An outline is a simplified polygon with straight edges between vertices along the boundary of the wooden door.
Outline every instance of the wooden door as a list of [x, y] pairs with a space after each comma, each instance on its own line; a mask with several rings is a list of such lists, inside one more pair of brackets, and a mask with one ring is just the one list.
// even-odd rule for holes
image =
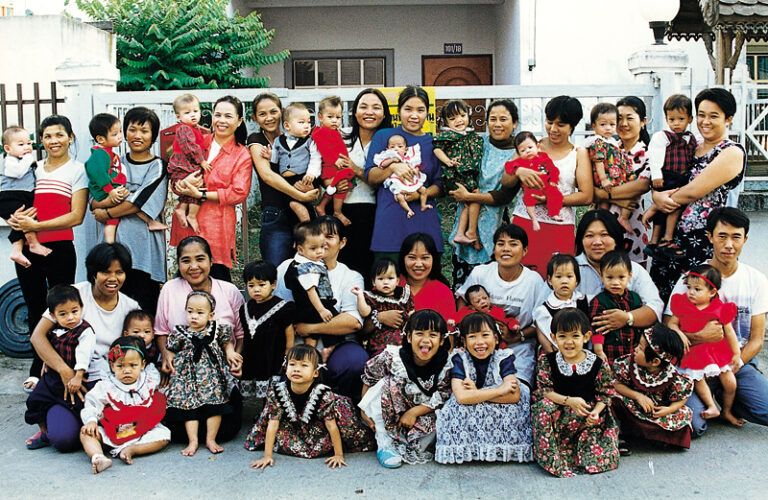
[[[469, 55], [467, 56], [422, 56], [422, 85], [427, 86], [455, 86], [478, 85], [493, 85], [492, 55]], [[485, 130], [484, 99], [464, 99], [471, 108], [471, 121], [475, 130], [480, 132]], [[444, 100], [437, 100], [436, 105], [436, 110], [438, 117]], [[443, 125], [438, 118], [438, 127]]]

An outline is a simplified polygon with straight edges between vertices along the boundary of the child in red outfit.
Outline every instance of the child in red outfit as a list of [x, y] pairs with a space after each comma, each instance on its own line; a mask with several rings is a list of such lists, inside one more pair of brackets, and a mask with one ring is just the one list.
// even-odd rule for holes
[[322, 159], [321, 179], [326, 187], [326, 192], [322, 200], [316, 208], [321, 215], [327, 214], [326, 208], [329, 201], [333, 197], [333, 216], [340, 220], [344, 225], [350, 225], [351, 221], [342, 213], [342, 206], [347, 193], [337, 192], [337, 184], [343, 180], [350, 181], [355, 177], [354, 170], [350, 167], [351, 162], [347, 156], [348, 151], [339, 131], [342, 124], [342, 100], [336, 96], [329, 96], [320, 101], [317, 115], [320, 125], [313, 130], [311, 136], [316, 145]]
[[[493, 305], [489, 295], [486, 290], [482, 285], [477, 284], [469, 287], [465, 294], [465, 300], [467, 305], [458, 310], [455, 321], [449, 320], [449, 323], [459, 323], [468, 315], [475, 312], [483, 312], [489, 314], [495, 321], [500, 330], [502, 339], [507, 338], [509, 333], [515, 334], [519, 331], [520, 327], [518, 320], [513, 317], [507, 317], [503, 308]], [[506, 343], [503, 339], [499, 345], [506, 347]]]
[[558, 187], [559, 171], [550, 158], [546, 153], [539, 151], [536, 137], [531, 132], [523, 131], [516, 135], [514, 142], [516, 150], [519, 156], [505, 164], [505, 170], [510, 175], [515, 175], [518, 168], [527, 168], [537, 171], [545, 185], [543, 189], [533, 189], [524, 187], [523, 201], [535, 232], [540, 230], [540, 225], [536, 217], [534, 208], [539, 202], [538, 197], [545, 197], [549, 216], [555, 220], [559, 220], [559, 213], [563, 206], [563, 196]]

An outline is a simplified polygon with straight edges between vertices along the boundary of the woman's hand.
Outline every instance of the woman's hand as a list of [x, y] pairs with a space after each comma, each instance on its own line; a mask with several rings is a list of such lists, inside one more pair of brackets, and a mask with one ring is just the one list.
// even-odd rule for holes
[[394, 162], [388, 166], [392, 173], [404, 181], [408, 183], [413, 182], [417, 177], [419, 175], [418, 170], [402, 162]]
[[638, 396], [634, 399], [637, 403], [642, 409], [646, 414], [652, 414], [655, 409], [655, 403], [648, 397], [642, 394], [638, 394]]
[[656, 191], [652, 192], [653, 201], [657, 208], [661, 211], [665, 213], [670, 213], [680, 209], [681, 205], [673, 200], [671, 197], [677, 190], [660, 191]]
[[413, 411], [415, 407], [405, 412], [400, 418], [399, 421], [400, 426], [409, 429], [415, 425], [417, 417]]
[[109, 220], [109, 216], [107, 214], [108, 209], [101, 208], [97, 208], [97, 209], [92, 210], [92, 214], [95, 220], [101, 223], [105, 223]]
[[188, 182], [184, 179], [176, 182], [175, 187], [178, 194], [193, 197], [191, 198], [200, 199], [202, 196], [201, 191], [195, 185]]
[[383, 325], [393, 329], [399, 329], [403, 326], [404, 322], [403, 317], [403, 312], [399, 310], [392, 310], [388, 311], [380, 311], [378, 314], [378, 319]]
[[79, 371], [67, 382], [66, 389], [69, 394], [77, 394], [82, 387], [83, 376], [82, 372]]
[[166, 350], [162, 353], [162, 363], [161, 370], [165, 373], [171, 375], [175, 374], [174, 359], [175, 355], [176, 354], [170, 351]]
[[71, 392], [68, 390], [69, 382], [76, 374], [74, 370], [67, 366], [66, 369], [62, 369], [59, 373], [61, 379], [64, 386], [64, 392], [63, 396], [65, 400], [69, 400], [71, 404], [75, 405], [76, 401], [76, 397], [80, 399], [80, 401], [84, 401], [84, 396], [87, 390], [84, 386], [80, 386], [77, 391]]
[[85, 424], [81, 427], [81, 434], [93, 437], [96, 437], [98, 432], [98, 422], [90, 422]]
[[629, 316], [627, 312], [619, 309], [611, 309], [603, 312], [603, 314], [597, 316], [593, 319], [592, 324], [595, 329], [595, 333], [602, 334], [612, 331], [625, 326], [629, 320]]
[[592, 409], [587, 415], [587, 424], [592, 426], [593, 425], [597, 425], [601, 420], [600, 414], [601, 412], [597, 409]]
[[414, 191], [415, 192], [403, 192], [401, 193], [406, 202], [420, 201], [420, 196], [418, 192]]
[[340, 468], [347, 465], [344, 460], [343, 455], [335, 455], [330, 457], [325, 460], [326, 465], [331, 469]]
[[15, 211], [7, 221], [9, 226], [13, 229], [17, 231], [27, 232], [35, 230], [37, 209], [33, 207], [27, 209], [23, 206]]
[[456, 184], [456, 188], [448, 193], [456, 202], [461, 203], [466, 203], [470, 201], [470, 193], [465, 186], [457, 182]]
[[371, 418], [363, 411], [361, 409], [360, 413], [362, 421], [372, 430], [375, 432], [375, 424]]
[[233, 350], [226, 353], [226, 359], [229, 366], [230, 370], [233, 375], [239, 375], [242, 365], [243, 360], [242, 355]]
[[569, 407], [575, 411], [578, 415], [586, 418], [591, 410], [591, 406], [582, 398], [578, 397], [568, 397], [565, 403], [565, 405]]
[[545, 184], [541, 177], [535, 170], [527, 168], [521, 167], [517, 169], [516, 174], [520, 182], [525, 188], [534, 189], [543, 189], [545, 186]]
[[180, 181], [187, 184], [198, 188], [203, 186], [204, 180], [201, 171], [196, 171], [191, 173]]

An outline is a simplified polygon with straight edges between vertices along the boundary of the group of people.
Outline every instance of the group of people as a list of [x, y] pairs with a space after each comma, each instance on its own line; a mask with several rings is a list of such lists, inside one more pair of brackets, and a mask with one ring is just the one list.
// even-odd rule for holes
[[[545, 138], [518, 131], [519, 111], [510, 99], [490, 102], [485, 137], [471, 131], [468, 106], [459, 100], [446, 103], [441, 114], [444, 130], [433, 136], [422, 131], [430, 104], [426, 91], [409, 85], [398, 96], [399, 127], [393, 127], [387, 99], [376, 89], [364, 89], [352, 103], [350, 131], [341, 133], [342, 107], [338, 97], [322, 99], [313, 129], [308, 108], [265, 93], [254, 98], [252, 110], [260, 131], [246, 136], [243, 104], [231, 95], [214, 102], [210, 131], [199, 126], [199, 100], [187, 93], [173, 103], [179, 122], [167, 164], [151, 152], [161, 124], [153, 111], [138, 106], [122, 118], [98, 114], [90, 124], [95, 145], [86, 166], [70, 156], [73, 128], [65, 116], [51, 116], [42, 121], [39, 134], [46, 152], [44, 161], [30, 159], [29, 133], [18, 127], [4, 130], [5, 168], [0, 185], [0, 208], [12, 229], [13, 259], [28, 308], [35, 358], [24, 386], [30, 391], [25, 421], [40, 428], [26, 443], [30, 450], [52, 445], [61, 451], [84, 447], [95, 474], [112, 465], [110, 455], [130, 464], [135, 456], [160, 451], [171, 439], [184, 442], [183, 456], [196, 455], [201, 442], [213, 454], [241, 431], [243, 399], [255, 398], [265, 405], [244, 446], [265, 451], [252, 467], [274, 466], [274, 452], [309, 458], [324, 456], [330, 468], [345, 465], [344, 452], [376, 449], [380, 465], [394, 469], [404, 462], [533, 461], [557, 477], [611, 470], [638, 438], [685, 449], [718, 416], [738, 427], [746, 420], [768, 426], [768, 380], [757, 369], [755, 357], [762, 347], [768, 301], [766, 276], [738, 260], [749, 233], [749, 218], [733, 206], [746, 166], [743, 147], [727, 139], [736, 101], [725, 89], [705, 89], [692, 102], [686, 96], [669, 96], [664, 107], [668, 129], [648, 136], [644, 101], [632, 96], [593, 107], [586, 148], [573, 145], [572, 134], [584, 116], [580, 101], [564, 95], [546, 103]], [[244, 266], [245, 297], [231, 281], [236, 254], [235, 206], [246, 200], [255, 168], [261, 196], [261, 259]], [[87, 281], [72, 285], [77, 265], [71, 229], [84, 221], [99, 223], [85, 261]], [[170, 229], [179, 275], [166, 282], [163, 212], [169, 188], [179, 197]], [[452, 251], [452, 280], [442, 275], [442, 252]], [[441, 217], [455, 219], [449, 235], [441, 234]], [[128, 151], [121, 159], [113, 150], [125, 136]], [[577, 223], [575, 207], [594, 205]], [[695, 118], [701, 138], [686, 131]], [[652, 188], [652, 205], [643, 199]]]

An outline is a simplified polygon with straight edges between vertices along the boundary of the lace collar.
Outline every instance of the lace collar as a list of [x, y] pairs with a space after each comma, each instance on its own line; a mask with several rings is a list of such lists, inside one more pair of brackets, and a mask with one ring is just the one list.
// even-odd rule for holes
[[110, 373], [108, 381], [111, 386], [107, 391], [107, 398], [110, 405], [114, 407], [114, 403], [118, 403], [127, 404], [135, 406], [150, 406], [152, 402], [152, 397], [157, 382], [150, 377], [146, 371], [143, 371], [137, 381], [132, 384], [124, 384], [117, 379], [114, 374]]
[[264, 314], [260, 318], [255, 318], [249, 315], [247, 305], [245, 309], [245, 314], [250, 336], [253, 339], [258, 328], [289, 303], [285, 300], [281, 300], [273, 306]]
[[316, 384], [310, 389], [310, 393], [304, 408], [300, 416], [290, 396], [289, 390], [287, 385], [289, 382], [282, 381], [276, 384], [275, 389], [280, 403], [288, 417], [293, 422], [301, 421], [306, 424], [310, 422], [318, 403], [326, 391], [331, 389], [327, 386], [322, 384]]
[[672, 364], [667, 364], [666, 369], [654, 374], [638, 365], [634, 362], [632, 362], [632, 374], [633, 380], [639, 385], [651, 389], [657, 389], [666, 384], [674, 377], [676, 370]]
[[590, 372], [597, 358], [597, 356], [591, 351], [584, 350], [585, 356], [584, 360], [576, 364], [572, 364], [568, 362], [563, 358], [562, 353], [558, 351], [555, 356], [558, 369], [562, 375], [566, 376], [579, 375], [585, 375]]
[[403, 305], [407, 304], [411, 294], [409, 285], [405, 284], [402, 288], [402, 292], [399, 298], [397, 296], [397, 289], [393, 297], [386, 297], [381, 295], [374, 291], [364, 291], [365, 295], [375, 301], [381, 303], [389, 303], [399, 305]]

